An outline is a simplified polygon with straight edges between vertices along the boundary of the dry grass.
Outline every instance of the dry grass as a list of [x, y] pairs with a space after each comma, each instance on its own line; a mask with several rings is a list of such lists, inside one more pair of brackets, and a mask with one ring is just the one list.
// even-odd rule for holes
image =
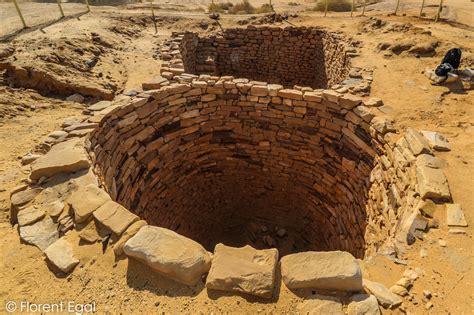
[[[328, 0], [328, 11], [339, 12], [346, 12], [351, 11], [352, 3], [348, 0]], [[320, 1], [312, 8], [306, 9], [309, 11], [325, 11], [326, 4], [327, 3], [324, 0]]]
[[273, 6], [269, 4], [264, 4], [258, 8], [253, 6], [248, 0], [244, 0], [240, 3], [234, 4], [230, 2], [218, 3], [214, 3], [210, 4], [208, 8], [209, 12], [227, 13], [232, 14], [250, 14], [269, 13], [274, 12]]

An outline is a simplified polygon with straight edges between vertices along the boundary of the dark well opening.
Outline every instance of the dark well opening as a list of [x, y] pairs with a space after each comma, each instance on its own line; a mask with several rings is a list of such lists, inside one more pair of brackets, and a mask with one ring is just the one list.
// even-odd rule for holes
[[[324, 99], [317, 102], [292, 99], [301, 97], [298, 91], [280, 93], [275, 97], [258, 97], [250, 95], [257, 89], [249, 89], [247, 93], [238, 92], [229, 81], [228, 89], [212, 86], [212, 90], [200, 83], [198, 88], [183, 84], [153, 93], [153, 99], [124, 107], [103, 120], [91, 140], [96, 159], [96, 167], [107, 189], [115, 200], [147, 220], [149, 224], [169, 228], [200, 243], [211, 252], [218, 242], [233, 246], [250, 245], [257, 248], [277, 247], [281, 254], [311, 250], [345, 250], [363, 258], [365, 244], [366, 210], [371, 183], [369, 179], [375, 157], [367, 125], [352, 112]], [[284, 235], [277, 235], [280, 229], [287, 231]]]
[[345, 51], [346, 43], [340, 35], [316, 28], [296, 27], [279, 28], [275, 27], [249, 27], [244, 29], [238, 28], [223, 29], [218, 35], [200, 37], [197, 33], [184, 33], [179, 46], [185, 72], [193, 74], [208, 74], [222, 76], [228, 75], [282, 85], [291, 88], [295, 85], [305, 86], [315, 88], [326, 88], [340, 83], [346, 78], [349, 67], [349, 60], [346, 56]]

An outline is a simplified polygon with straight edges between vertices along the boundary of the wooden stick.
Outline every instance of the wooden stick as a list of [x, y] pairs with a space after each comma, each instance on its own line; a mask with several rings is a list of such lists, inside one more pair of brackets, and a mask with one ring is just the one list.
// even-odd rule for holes
[[89, 1], [87, 0], [85, 0], [85, 3], [87, 7], [87, 12], [88, 12], [92, 11], [90, 10]]
[[353, 15], [355, 4], [355, 0], [352, 0], [351, 13], [351, 17], [353, 17]]
[[425, 3], [425, 0], [422, 0], [422, 5], [420, 11], [420, 17], [422, 17], [422, 15]]
[[397, 15], [397, 13], [399, 8], [400, 0], [397, 0], [397, 3], [394, 14]]
[[440, 16], [442, 9], [443, 4], [443, 0], [440, 0], [439, 8], [438, 9], [437, 13], [435, 17], [435, 23], [439, 21]]
[[152, 15], [152, 19], [154, 26], [155, 30], [155, 34], [157, 34], [157, 26], [155, 17], [154, 12], [152, 5], [152, 0], [150, 0], [151, 8]]
[[65, 16], [61, 5], [61, 1], [60, 3], [61, 0], [57, 0], [57, 1], [61, 15], [63, 18]]
[[366, 6], [366, 0], [364, 0], [363, 11], [362, 12], [362, 16], [366, 15], [365, 14]]
[[325, 12], [324, 16], [326, 17], [327, 16], [328, 6], [328, 1], [330, 0], [325, 0]]
[[16, 10], [20, 18], [23, 25], [23, 28], [26, 28], [27, 26], [23, 16], [19, 7], [16, 0], [13, 0]]

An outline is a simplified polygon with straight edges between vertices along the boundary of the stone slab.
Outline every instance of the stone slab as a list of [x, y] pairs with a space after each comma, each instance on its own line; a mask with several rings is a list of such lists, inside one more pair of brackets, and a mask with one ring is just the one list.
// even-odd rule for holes
[[69, 242], [63, 239], [59, 239], [51, 244], [44, 252], [48, 260], [61, 271], [67, 273], [71, 271], [79, 262], [73, 255], [73, 251], [72, 246]]
[[296, 308], [297, 314], [314, 315], [330, 314], [331, 315], [344, 315], [341, 301], [335, 297], [322, 295], [311, 296], [311, 298], [303, 301]]
[[84, 186], [79, 186], [79, 188], [71, 194], [67, 201], [69, 205], [74, 211], [74, 217], [76, 223], [81, 223], [87, 220], [93, 212], [105, 203], [111, 199], [107, 192], [101, 189], [97, 186], [93, 184], [91, 184]]
[[59, 238], [59, 234], [57, 228], [58, 226], [48, 217], [43, 220], [33, 224], [20, 227], [19, 230], [20, 236], [22, 240], [29, 244], [35, 245], [43, 251], [50, 245], [54, 242]]
[[103, 225], [117, 235], [121, 235], [132, 223], [139, 220], [139, 217], [129, 211], [125, 208], [119, 204], [111, 200], [104, 202], [104, 204], [92, 213], [94, 218]]
[[124, 251], [127, 256], [132, 257], [145, 264], [154, 270], [167, 277], [175, 281], [188, 285], [195, 285], [201, 278], [204, 273], [208, 272], [211, 265], [211, 258], [207, 252], [201, 245], [194, 241], [167, 229], [147, 225], [143, 227], [131, 238], [125, 244]]
[[352, 291], [358, 291], [362, 289], [362, 274], [359, 266], [355, 258], [349, 252], [335, 251], [330, 252], [304, 252], [285, 256], [281, 260], [281, 270], [282, 278], [286, 286], [291, 289], [306, 288]]
[[211, 268], [207, 277], [206, 288], [225, 291], [234, 291], [246, 293], [266, 298], [271, 298], [274, 286], [275, 278], [275, 271], [278, 258], [278, 251], [274, 249], [257, 250], [247, 245], [240, 248], [231, 247], [220, 244], [216, 244]]
[[460, 204], [446, 204], [447, 218], [447, 225], [450, 226], [454, 226], [467, 227], [468, 225], [464, 215], [464, 213]]

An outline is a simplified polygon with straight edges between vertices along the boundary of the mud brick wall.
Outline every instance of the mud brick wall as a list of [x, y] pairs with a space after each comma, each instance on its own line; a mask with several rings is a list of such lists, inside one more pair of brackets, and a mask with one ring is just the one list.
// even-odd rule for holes
[[375, 115], [356, 96], [339, 94], [328, 89], [322, 92], [284, 89], [281, 85], [250, 82], [246, 79], [201, 75], [190, 83], [170, 85], [150, 91], [126, 105], [118, 106], [103, 118], [98, 128], [91, 134], [89, 148], [99, 178], [114, 199], [152, 224], [172, 229], [199, 242], [209, 249], [224, 238], [238, 231], [236, 238], [252, 238], [252, 226], [272, 225], [284, 228], [296, 237], [290, 252], [309, 250], [346, 250], [359, 257], [378, 248], [387, 238], [395, 236], [406, 210], [415, 206], [424, 196], [420, 194], [420, 182], [416, 182], [419, 160], [409, 147], [414, 138], [399, 137], [389, 122]]
[[[220, 34], [200, 37], [194, 33], [174, 34], [173, 38], [182, 39], [179, 48], [186, 73], [197, 74], [208, 74], [222, 76], [229, 75], [272, 83], [281, 84], [286, 87], [297, 85], [315, 88], [327, 88], [343, 81], [346, 77], [350, 68], [349, 60], [346, 56], [346, 40], [338, 34], [315, 28], [299, 27], [288, 27], [284, 28], [265, 26], [256, 27], [250, 26], [246, 28], [230, 28], [222, 30]], [[166, 63], [162, 71], [169, 71]]]

